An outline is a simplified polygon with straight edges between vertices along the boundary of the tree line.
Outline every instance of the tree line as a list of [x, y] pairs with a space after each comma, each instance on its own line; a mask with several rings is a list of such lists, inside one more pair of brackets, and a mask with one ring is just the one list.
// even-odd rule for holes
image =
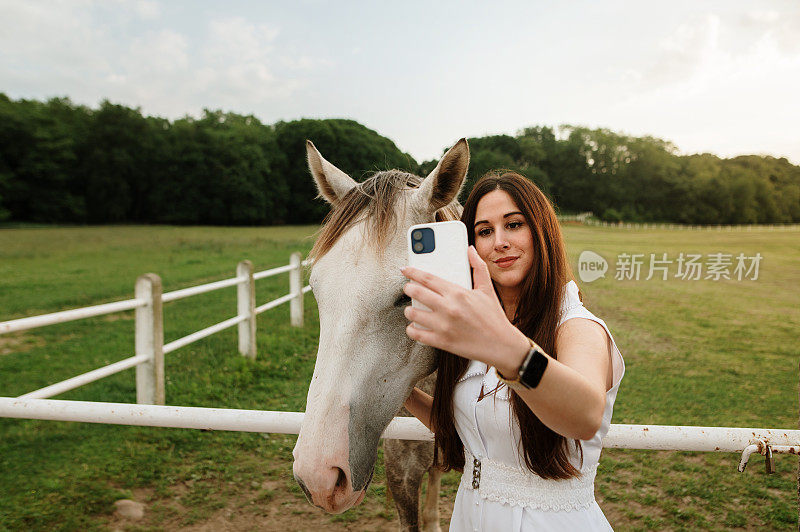
[[[515, 136], [500, 135], [469, 139], [471, 154], [470, 172], [472, 179], [493, 168], [503, 167], [516, 170], [536, 182], [562, 210], [576, 212], [590, 211], [604, 221], [661, 222], [696, 224], [738, 224], [800, 222], [800, 167], [791, 164], [787, 159], [768, 156], [746, 155], [725, 159], [709, 153], [681, 155], [672, 143], [657, 138], [628, 136], [606, 129], [592, 129], [574, 126], [562, 126], [557, 133], [551, 127], [538, 126], [523, 129]], [[435, 163], [427, 162], [421, 166], [428, 168]]]
[[[308, 119], [264, 124], [252, 115], [206, 110], [200, 118], [186, 117], [172, 121], [142, 114], [140, 110], [104, 101], [95, 110], [60, 97], [45, 101], [13, 100], [0, 92], [0, 221], [83, 224], [136, 223], [235, 225], [262, 225], [319, 223], [329, 208], [316, 198], [316, 190], [305, 165], [305, 140], [310, 138], [327, 158], [359, 181], [375, 170], [397, 168], [425, 176], [437, 161], [418, 163], [390, 140], [350, 119]], [[541, 187], [562, 211], [591, 211], [604, 220], [651, 221], [704, 224], [800, 222], [800, 168], [781, 158], [747, 155], [724, 160], [711, 154], [679, 155], [673, 144], [656, 138], [627, 136], [608, 130], [566, 126], [557, 129], [538, 125], [515, 134], [470, 138], [471, 162], [464, 198], [480, 174], [503, 167], [520, 172]]]

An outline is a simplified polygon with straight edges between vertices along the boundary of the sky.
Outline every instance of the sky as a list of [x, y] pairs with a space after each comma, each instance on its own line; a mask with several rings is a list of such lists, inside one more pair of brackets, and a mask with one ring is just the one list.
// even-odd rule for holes
[[629, 135], [650, 135], [672, 141], [681, 153], [711, 152], [724, 157], [753, 153], [772, 155], [800, 163], [800, 2], [796, 0], [727, 1], [675, 0], [669, 2], [612, 0], [560, 2], [528, 1], [463, 2], [381, 1], [160, 2], [155, 0], [0, 1], [0, 91], [12, 98], [45, 99], [59, 95], [94, 108], [104, 99], [172, 119], [188, 115], [199, 116], [204, 108], [254, 115], [265, 123], [302, 118], [351, 118], [389, 138], [419, 161], [436, 158], [459, 138], [512, 133], [529, 126], [567, 124], [606, 128]]

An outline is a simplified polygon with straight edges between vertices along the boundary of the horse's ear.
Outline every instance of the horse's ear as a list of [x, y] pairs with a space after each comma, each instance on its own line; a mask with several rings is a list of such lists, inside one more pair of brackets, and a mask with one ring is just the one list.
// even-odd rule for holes
[[462, 138], [446, 152], [433, 171], [425, 178], [415, 194], [415, 203], [420, 210], [432, 213], [449, 204], [456, 199], [467, 174], [469, 162], [469, 149], [466, 139]]
[[347, 192], [358, 184], [345, 173], [323, 158], [312, 142], [308, 139], [306, 142], [308, 166], [317, 186], [320, 196], [330, 203], [333, 204], [343, 197]]

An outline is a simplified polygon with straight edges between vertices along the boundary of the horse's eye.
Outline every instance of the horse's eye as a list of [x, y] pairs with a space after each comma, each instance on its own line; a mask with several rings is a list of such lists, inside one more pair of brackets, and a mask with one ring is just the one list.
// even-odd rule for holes
[[397, 299], [394, 304], [395, 307], [401, 307], [406, 306], [411, 303], [411, 298], [403, 292]]

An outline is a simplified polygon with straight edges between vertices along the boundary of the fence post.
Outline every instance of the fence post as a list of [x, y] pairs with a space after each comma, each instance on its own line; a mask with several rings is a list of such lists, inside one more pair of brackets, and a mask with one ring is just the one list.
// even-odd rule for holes
[[294, 296], [290, 302], [290, 307], [291, 325], [297, 327], [303, 327], [303, 315], [304, 311], [303, 307], [302, 278], [302, 271], [301, 266], [302, 258], [299, 252], [291, 253], [290, 262], [292, 268], [290, 271], [290, 293]]
[[135, 352], [137, 356], [144, 355], [148, 356], [149, 360], [136, 366], [136, 386], [137, 404], [152, 404], [165, 405], [163, 333], [162, 286], [160, 276], [149, 272], [137, 278], [135, 289], [135, 297], [146, 301], [145, 306], [137, 308], [135, 312]]
[[240, 354], [248, 358], [255, 359], [257, 354], [256, 341], [255, 287], [253, 276], [253, 265], [251, 261], [247, 260], [243, 260], [237, 265], [236, 274], [237, 278], [246, 280], [237, 285], [237, 300], [238, 316], [245, 316], [248, 318], [238, 324], [238, 345]]

